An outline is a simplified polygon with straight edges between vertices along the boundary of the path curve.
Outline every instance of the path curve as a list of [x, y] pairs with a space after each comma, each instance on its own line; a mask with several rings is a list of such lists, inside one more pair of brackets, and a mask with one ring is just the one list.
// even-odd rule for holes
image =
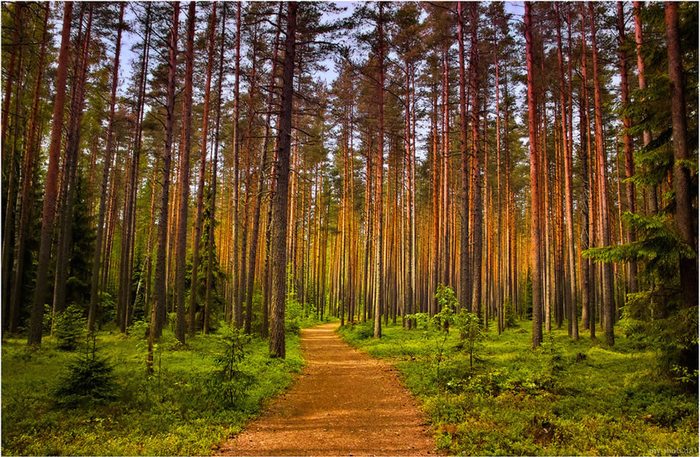
[[244, 431], [226, 443], [217, 451], [218, 455], [407, 455], [434, 455], [435, 442], [431, 439], [425, 415], [418, 409], [415, 400], [401, 382], [397, 371], [386, 362], [374, 359], [350, 346], [335, 333], [338, 322], [301, 330], [302, 347], [307, 363], [301, 375], [289, 391], [275, 399], [261, 416], [248, 424]]

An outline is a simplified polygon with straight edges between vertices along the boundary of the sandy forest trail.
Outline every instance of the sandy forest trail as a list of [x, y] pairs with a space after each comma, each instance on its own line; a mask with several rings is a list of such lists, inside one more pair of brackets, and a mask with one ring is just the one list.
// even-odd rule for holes
[[434, 442], [430, 436], [426, 418], [418, 408], [414, 399], [399, 380], [399, 374], [388, 363], [373, 359], [344, 342], [334, 331], [338, 324], [330, 323], [301, 331], [302, 346], [307, 364], [302, 374], [288, 392], [274, 400], [260, 417], [249, 424], [245, 430], [217, 451], [218, 455], [422, 455], [434, 454]]

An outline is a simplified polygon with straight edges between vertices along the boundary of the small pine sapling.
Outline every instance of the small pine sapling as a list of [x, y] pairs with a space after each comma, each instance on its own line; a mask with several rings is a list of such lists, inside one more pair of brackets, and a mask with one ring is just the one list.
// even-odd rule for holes
[[96, 338], [94, 332], [87, 335], [87, 342], [84, 353], [69, 365], [67, 375], [61, 379], [53, 394], [56, 404], [61, 407], [72, 408], [106, 403], [117, 398], [117, 392], [118, 388], [113, 368], [106, 358], [97, 357]]

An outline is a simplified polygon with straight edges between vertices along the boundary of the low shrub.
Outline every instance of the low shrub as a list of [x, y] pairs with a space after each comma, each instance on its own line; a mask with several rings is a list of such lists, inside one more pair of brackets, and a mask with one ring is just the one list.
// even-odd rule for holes
[[79, 406], [103, 404], [117, 398], [118, 388], [113, 368], [106, 358], [98, 357], [96, 353], [95, 336], [91, 335], [92, 344], [88, 343], [86, 351], [68, 366], [68, 374], [59, 381], [58, 387], [54, 390], [53, 395], [56, 404], [61, 407], [75, 408]]

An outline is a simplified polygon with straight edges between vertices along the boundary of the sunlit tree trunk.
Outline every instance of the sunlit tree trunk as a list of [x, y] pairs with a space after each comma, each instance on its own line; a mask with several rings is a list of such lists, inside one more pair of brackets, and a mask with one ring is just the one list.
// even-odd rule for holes
[[536, 108], [535, 91], [533, 77], [533, 64], [531, 2], [525, 2], [525, 14], [524, 18], [525, 28], [527, 75], [528, 103], [530, 167], [531, 203], [531, 260], [532, 280], [533, 326], [532, 337], [533, 347], [537, 348], [542, 342], [542, 293], [541, 289], [542, 279], [541, 269], [542, 265], [541, 260], [540, 213], [539, 153], [536, 135]]
[[44, 199], [42, 215], [42, 224], [36, 282], [28, 338], [28, 345], [41, 345], [46, 286], [51, 253], [51, 238], [53, 229], [57, 196], [57, 183], [63, 124], [68, 60], [68, 54], [70, 46], [70, 34], [73, 4], [72, 2], [66, 2], [64, 7], [63, 24], [60, 49], [58, 59], [58, 66], [56, 78], [51, 140], [49, 148], [49, 160], [46, 177]]
[[285, 341], [286, 270], [286, 243], [288, 226], [287, 221], [288, 188], [289, 178], [289, 159], [291, 147], [292, 131], [292, 106], [296, 43], [296, 21], [298, 2], [287, 2], [287, 18], [284, 61], [282, 78], [281, 109], [279, 119], [277, 163], [276, 172], [277, 180], [277, 190], [273, 199], [273, 217], [274, 221], [272, 237], [272, 253], [274, 260], [272, 267], [272, 293], [271, 297], [272, 307], [270, 331], [270, 351], [272, 356], [284, 358], [286, 354]]
[[239, 235], [240, 231], [239, 222], [239, 130], [240, 102], [240, 82], [241, 16], [242, 2], [237, 2], [236, 29], [236, 38], [235, 47], [236, 51], [234, 81], [234, 95], [233, 136], [232, 140], [234, 149], [233, 180], [233, 230], [231, 252], [232, 252], [231, 263], [233, 271], [232, 280], [233, 320], [237, 328], [241, 328], [243, 325], [242, 302], [238, 300], [238, 296], [237, 291], [239, 283], [240, 268], [238, 263], [239, 243]]
[[180, 154], [180, 163], [181, 189], [179, 197], [179, 212], [177, 238], [176, 253], [175, 303], [177, 316], [176, 337], [180, 343], [185, 344], [185, 297], [187, 238], [187, 224], [189, 204], [190, 178], [191, 125], [192, 99], [192, 87], [194, 56], [194, 42], [196, 15], [195, 9], [196, 3], [190, 2], [188, 10], [188, 29], [185, 60], [186, 64], [185, 83], [183, 106], [182, 132], [184, 149]]
[[463, 3], [461, 0], [457, 5], [458, 17], [459, 80], [460, 119], [461, 163], [462, 197], [460, 253], [460, 306], [471, 309], [469, 282], [470, 269], [469, 264], [469, 216], [470, 212], [469, 197], [469, 159], [470, 153], [468, 145], [467, 103], [464, 38], [464, 26]]
[[562, 141], [564, 160], [564, 166], [565, 206], [568, 258], [569, 284], [565, 291], [567, 295], [566, 303], [568, 307], [569, 325], [569, 334], [573, 340], [578, 340], [578, 321], [576, 307], [576, 279], [575, 256], [573, 207], [573, 155], [568, 138], [570, 126], [568, 113], [574, 108], [567, 104], [564, 82], [565, 78], [563, 64], [561, 37], [561, 21], [559, 13], [559, 4], [555, 3], [557, 18], [557, 33], [560, 100], [561, 107]]
[[[623, 113], [622, 119], [625, 130], [623, 134], [625, 158], [625, 174], [628, 179], [626, 183], [627, 210], [632, 213], [636, 213], [636, 193], [634, 184], [630, 179], [635, 173], [635, 169], [632, 136], [629, 131], [632, 126], [632, 118], [627, 114]], [[618, 28], [620, 71], [621, 76], [620, 85], [621, 89], [622, 109], [625, 110], [629, 107], [629, 91], [628, 74], [627, 55], [625, 47], [626, 44], [623, 2], [618, 2]], [[636, 260], [631, 260], [628, 266], [628, 292], [633, 293], [637, 292], [637, 264]], [[636, 241], [636, 233], [632, 228], [628, 228], [627, 233], [627, 242], [632, 242]]]
[[377, 184], [375, 190], [375, 234], [377, 238], [375, 242], [375, 258], [374, 273], [376, 284], [374, 299], [374, 338], [380, 338], [382, 333], [381, 328], [381, 315], [383, 308], [384, 274], [384, 266], [382, 261], [383, 233], [383, 190], [384, 134], [384, 79], [385, 75], [384, 60], [385, 45], [384, 40], [384, 26], [383, 5], [380, 1], [378, 6], [379, 14], [377, 22], [378, 44], [378, 139], [376, 171]]
[[[591, 24], [591, 39], [593, 62], [595, 115], [595, 128], [596, 132], [595, 139], [596, 153], [597, 191], [599, 199], [600, 216], [599, 225], [601, 246], [610, 246], [610, 230], [608, 220], [608, 208], [606, 170], [606, 155], [603, 142], [603, 132], [602, 105], [597, 45], [596, 38], [596, 26], [593, 3], [588, 3]], [[612, 265], [606, 262], [602, 267], [603, 271], [602, 284], [603, 289], [602, 304], [605, 321], [604, 326], [607, 345], [614, 346], [614, 314]]]

